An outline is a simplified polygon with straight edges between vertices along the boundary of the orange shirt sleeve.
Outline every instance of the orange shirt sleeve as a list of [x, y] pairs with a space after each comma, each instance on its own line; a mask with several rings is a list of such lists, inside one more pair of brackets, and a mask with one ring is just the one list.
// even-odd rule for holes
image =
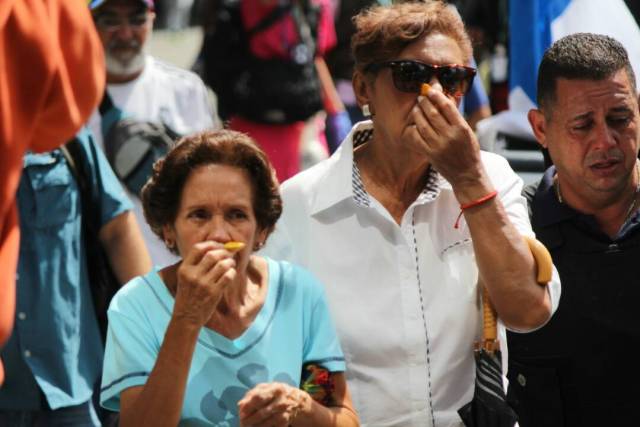
[[[70, 139], [87, 120], [101, 98], [104, 89], [105, 77], [103, 50], [85, 0], [0, 0], [0, 9], [0, 346], [8, 337], [13, 323], [15, 303], [15, 271], [17, 263], [19, 238], [15, 194], [22, 170], [22, 158], [26, 150], [41, 151], [51, 150]], [[0, 383], [2, 379], [2, 371], [0, 367]]]

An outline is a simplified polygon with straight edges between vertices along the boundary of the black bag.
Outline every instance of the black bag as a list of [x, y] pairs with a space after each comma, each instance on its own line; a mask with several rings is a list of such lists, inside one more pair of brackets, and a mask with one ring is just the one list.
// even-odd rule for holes
[[[220, 0], [215, 11], [214, 30], [206, 32], [201, 54], [204, 62], [204, 79], [217, 95], [219, 114], [224, 120], [235, 114], [255, 122], [270, 124], [285, 124], [305, 120], [322, 109], [321, 86], [314, 64], [315, 40], [320, 9], [306, 0], [302, 6], [295, 0], [288, 4], [278, 6], [253, 28], [244, 31], [239, 0]], [[249, 40], [288, 15], [292, 15], [301, 40], [290, 48], [289, 58], [260, 59], [250, 53]]]
[[105, 251], [99, 239], [101, 208], [100, 198], [92, 195], [91, 186], [91, 180], [80, 142], [75, 138], [60, 148], [79, 187], [82, 210], [82, 229], [92, 298], [103, 344], [105, 342], [108, 323], [107, 310], [111, 300], [120, 287], [120, 284], [116, 278], [110, 265]]
[[129, 116], [119, 108], [115, 106], [106, 89], [99, 109], [102, 119], [102, 132], [106, 156], [112, 168], [118, 177], [131, 193], [139, 195], [142, 188], [151, 175], [155, 161], [164, 157], [179, 136], [167, 126], [161, 123], [138, 120]]

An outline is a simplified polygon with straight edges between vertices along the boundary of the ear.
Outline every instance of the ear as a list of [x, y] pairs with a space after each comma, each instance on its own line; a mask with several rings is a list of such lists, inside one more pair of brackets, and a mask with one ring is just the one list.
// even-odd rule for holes
[[357, 70], [353, 73], [352, 82], [353, 88], [357, 103], [360, 108], [366, 104], [370, 104], [369, 90], [370, 92], [370, 86], [367, 81], [367, 78], [361, 71]]
[[546, 119], [543, 112], [538, 109], [531, 109], [528, 113], [527, 117], [532, 129], [535, 136], [539, 144], [544, 148], [548, 149], [547, 145], [546, 136]]
[[163, 239], [165, 243], [169, 242], [173, 242], [173, 246], [177, 244], [176, 240], [176, 236], [175, 229], [172, 225], [168, 224], [165, 224], [162, 228], [163, 235]]
[[155, 20], [157, 15], [156, 15], [155, 11], [151, 10], [152, 11], [149, 11], [150, 16], [149, 17], [149, 24], [151, 29], [155, 28], [154, 27]]
[[253, 250], [256, 251], [264, 247], [267, 238], [272, 230], [273, 229], [261, 229], [256, 232], [255, 241], [254, 247]]

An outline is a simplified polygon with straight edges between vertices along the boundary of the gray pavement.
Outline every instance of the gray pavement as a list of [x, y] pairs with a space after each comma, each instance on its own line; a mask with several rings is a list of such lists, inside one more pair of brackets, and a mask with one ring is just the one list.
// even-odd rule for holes
[[155, 30], [150, 39], [148, 45], [148, 50], [151, 55], [164, 61], [183, 68], [190, 69], [200, 49], [202, 41], [202, 30], [198, 27], [193, 27], [187, 29], [178, 31], [164, 30]]

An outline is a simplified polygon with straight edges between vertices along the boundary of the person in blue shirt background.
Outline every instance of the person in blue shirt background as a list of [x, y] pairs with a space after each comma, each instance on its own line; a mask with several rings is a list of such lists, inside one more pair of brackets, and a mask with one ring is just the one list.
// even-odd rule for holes
[[[483, 119], [490, 117], [492, 113], [489, 99], [480, 76], [476, 76], [469, 90], [462, 99], [459, 109], [462, 111], [467, 121], [472, 129], [475, 130], [478, 122]], [[476, 60], [472, 58], [469, 65], [474, 68], [477, 68]]]
[[[82, 228], [81, 193], [73, 173], [60, 149], [40, 154], [28, 152], [24, 157], [23, 170], [17, 196], [22, 234], [19, 253], [15, 328], [1, 355], [6, 367], [6, 382], [0, 390], [0, 425], [37, 426], [100, 426], [92, 402], [93, 391], [101, 373], [103, 348], [92, 300]], [[118, 281], [124, 283], [133, 277], [151, 270], [151, 263], [128, 199], [102, 152], [95, 145], [88, 130], [81, 130], [77, 136], [90, 182], [91, 192], [99, 199], [101, 224], [98, 236]]]

